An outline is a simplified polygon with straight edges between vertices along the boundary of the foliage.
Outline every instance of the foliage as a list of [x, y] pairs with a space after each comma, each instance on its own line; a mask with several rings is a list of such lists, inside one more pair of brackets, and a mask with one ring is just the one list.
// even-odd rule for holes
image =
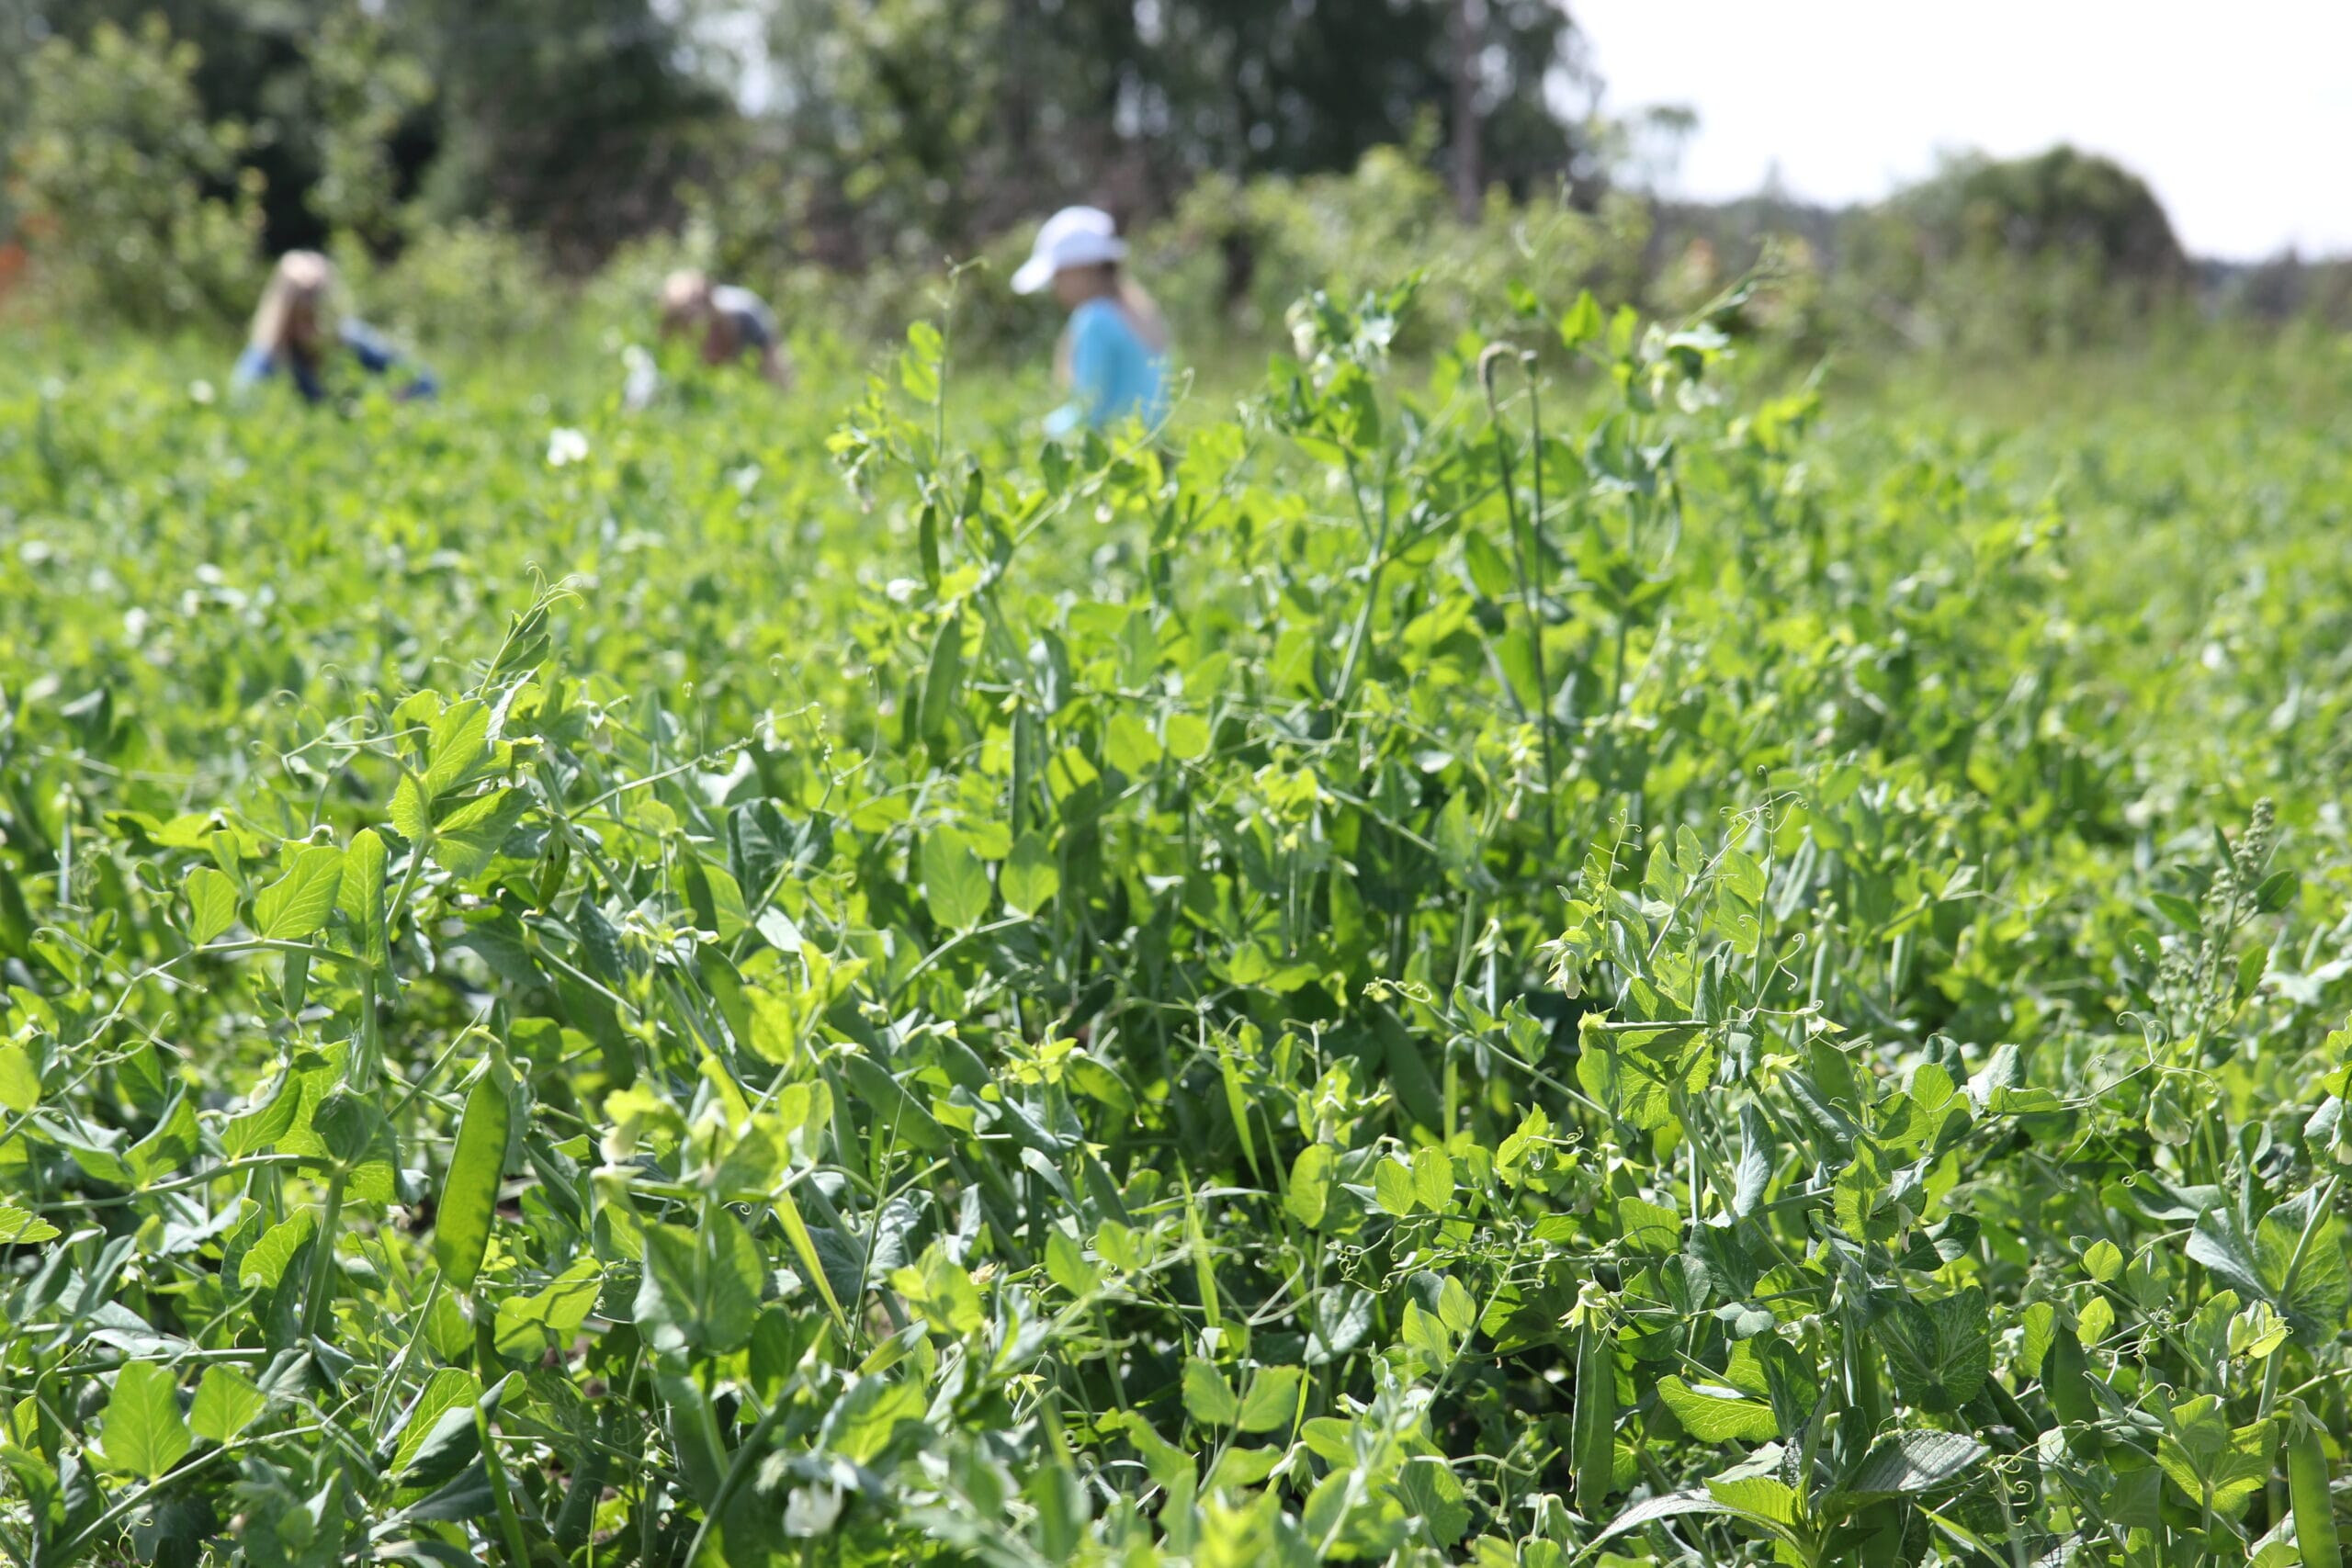
[[447, 225], [426, 223], [413, 231], [393, 262], [379, 265], [355, 247], [344, 247], [340, 255], [368, 313], [413, 340], [464, 350], [503, 347], [546, 338], [568, 310], [566, 292], [536, 246], [514, 231], [495, 223], [463, 221]]
[[2180, 301], [2188, 268], [2164, 211], [2143, 182], [2109, 161], [2060, 145], [2033, 157], [2001, 162], [1977, 156], [1952, 159], [1937, 175], [1841, 221], [1836, 238], [1837, 272], [1826, 301], [1847, 330], [1889, 324], [1912, 344], [1977, 357], [2070, 350], [2143, 334], [2151, 314]]
[[[1211, 175], [1188, 190], [1167, 218], [1135, 231], [1129, 271], [1167, 313], [1180, 361], [1221, 374], [1238, 367], [1251, 374], [1266, 354], [1292, 347], [1292, 305], [1319, 288], [1343, 300], [1390, 288], [1409, 274], [1419, 278], [1415, 310], [1392, 347], [1415, 361], [1490, 322], [1540, 315], [1537, 298], [1572, 299], [1586, 287], [1606, 299], [1639, 296], [1647, 229], [1641, 202], [1611, 197], [1591, 214], [1576, 209], [1555, 189], [1516, 203], [1497, 193], [1475, 224], [1459, 223], [1443, 184], [1430, 170], [1431, 149], [1379, 147], [1345, 173], [1235, 181]], [[789, 321], [819, 322], [857, 343], [896, 336], [897, 323], [941, 298], [945, 280], [936, 258], [868, 265], [849, 275], [781, 260], [726, 220], [739, 204], [718, 202], [675, 243], [655, 242], [624, 251], [591, 291], [599, 320], [622, 304], [640, 324], [662, 268], [685, 260], [757, 280]], [[1001, 285], [1025, 256], [1034, 233], [1025, 226], [1001, 234], [977, 252], [978, 272], [957, 296], [956, 335], [960, 355], [991, 364], [1046, 360], [1064, 315], [1049, 299], [1014, 298]]]
[[2318, 1561], [2346, 1431], [2346, 893], [2342, 459], [2330, 426], [2341, 361], [2239, 362], [2160, 417], [2145, 400], [1987, 427], [1940, 410], [1848, 408], [1740, 378], [1736, 293], [1679, 325], [1539, 295], [1516, 341], [1465, 344], [1409, 380], [1385, 363], [1410, 291], [1306, 303], [1293, 346], [1228, 415], [1202, 397], [1171, 431], [1036, 447], [1011, 395], [953, 357], [956, 322], [918, 323], [886, 374], [787, 406], [746, 378], [707, 378], [634, 415], [605, 381], [458, 383], [447, 402], [241, 412], [148, 353], [0, 387], [0, 968], [9, 986], [0, 1066], [0, 1540], [17, 1560], [1267, 1564]]
[[[1074, 199], [1092, 199], [1136, 217], [1165, 211], [1204, 174], [1237, 178], [1345, 172], [1375, 147], [1450, 135], [1455, 44], [1446, 29], [1459, 0], [1332, 0], [1315, 7], [1257, 5], [1254, 1], [1004, 0], [953, 5], [937, 0], [829, 0], [775, 11], [771, 37], [791, 155], [817, 190], [783, 242], [837, 260], [845, 243], [858, 260], [967, 248]], [[1574, 139], [1547, 90], [1577, 62], [1566, 12], [1532, 0], [1476, 6], [1474, 103], [1487, 174], [1523, 193], [1553, 183], [1569, 167]]]
[[61, 39], [44, 43], [31, 62], [24, 129], [15, 151], [14, 176], [26, 223], [51, 260], [45, 271], [66, 307], [153, 328], [248, 310], [257, 280], [258, 179], [236, 166], [247, 132], [238, 122], [208, 122], [198, 110], [192, 84], [199, 55], [156, 22], [132, 33], [102, 25], [83, 48]]
[[327, 17], [309, 58], [318, 100], [320, 175], [309, 194], [308, 207], [333, 234], [379, 254], [404, 239], [409, 225], [396, 147], [401, 134], [433, 95], [433, 81], [419, 60], [401, 49], [380, 10], [338, 9]]
[[2083, 254], [2114, 279], [2177, 279], [2186, 262], [2165, 211], [2144, 182], [2110, 160], [2061, 144], [2033, 156], [2003, 161], [1978, 155], [1952, 159], [1935, 175], [1901, 192], [1889, 210], [1914, 226], [1921, 247], [1946, 254], [2001, 253], [2018, 255]]
[[[1351, 0], [1303, 8], [1209, 0], [840, 0], [754, 9], [633, 0], [520, 0], [492, 8], [436, 0], [0, 0], [0, 39], [53, 36], [85, 48], [96, 30], [155, 16], [204, 57], [190, 119], [235, 121], [255, 131], [236, 156], [261, 175], [270, 249], [355, 239], [382, 256], [397, 249], [407, 220], [495, 222], [519, 231], [574, 275], [590, 271], [621, 243], [678, 224], [682, 182], [740, 197], [729, 217], [775, 258], [845, 267], [961, 252], [1071, 199], [1097, 198], [1137, 218], [1163, 211], [1201, 174], [1295, 175], [1350, 168], [1370, 148], [1432, 131], [1450, 139], [1467, 41], [1466, 96], [1487, 176], [1524, 195], [1567, 173], [1579, 139], [1554, 105], [1558, 79], [1581, 69], [1566, 12], [1538, 0]], [[0, 152], [21, 139], [11, 95], [0, 90]], [[1448, 33], [1458, 16], [1474, 19], [1466, 41]]]
[[1611, 198], [1596, 212], [1577, 210], [1556, 186], [1516, 204], [1496, 196], [1471, 225], [1457, 221], [1449, 196], [1423, 156], [1390, 146], [1374, 150], [1347, 174], [1255, 180], [1244, 186], [1209, 177], [1189, 191], [1169, 220], [1141, 236], [1137, 265], [1192, 342], [1213, 343], [1233, 335], [1258, 339], [1283, 326], [1291, 303], [1319, 287], [1343, 299], [1395, 283], [1407, 258], [1422, 279], [1413, 327], [1420, 342], [1448, 344], [1479, 325], [1510, 317], [1527, 300], [1572, 299], [1586, 287], [1605, 299], [1638, 295], [1647, 221], [1639, 201]]
[[675, 21], [648, 0], [548, 0], [488, 8], [457, 0], [422, 0], [403, 10], [416, 29], [408, 45], [428, 65], [438, 90], [439, 141], [418, 197], [434, 220], [492, 220], [518, 230], [574, 272], [591, 266], [621, 240], [675, 220], [674, 185], [692, 166], [696, 138], [724, 122], [725, 104], [714, 84], [679, 65], [684, 45]]
[[2107, 160], [2060, 145], [2030, 157], [1998, 161], [1973, 154], [1950, 159], [1937, 173], [1879, 203], [1840, 209], [1812, 207], [1772, 192], [1716, 207], [1666, 204], [1657, 215], [1657, 253], [1667, 264], [1650, 268], [1658, 299], [1678, 304], [1677, 272], [1718, 276], [1763, 265], [1782, 278], [1783, 334], [1818, 352], [1835, 347], [1870, 355], [1922, 351], [1949, 360], [1999, 362], [2163, 340], [2194, 314], [2284, 314], [2268, 294], [2302, 292], [2290, 279], [2281, 290], [2256, 277], [2248, 288], [2193, 272], [2154, 195], [2137, 176]]

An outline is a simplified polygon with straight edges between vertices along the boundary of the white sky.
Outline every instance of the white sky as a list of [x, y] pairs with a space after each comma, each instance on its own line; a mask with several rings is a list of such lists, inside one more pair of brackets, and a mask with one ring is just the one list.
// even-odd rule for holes
[[2064, 140], [2117, 159], [2150, 183], [2191, 253], [2249, 260], [2297, 244], [2307, 254], [2352, 251], [2352, 0], [1568, 0], [1612, 114], [1660, 102], [1691, 107], [1701, 120], [1668, 191], [1704, 200], [1755, 193], [1775, 162], [1791, 194], [1832, 204], [1876, 197], [1932, 168], [1939, 148], [2019, 155]]

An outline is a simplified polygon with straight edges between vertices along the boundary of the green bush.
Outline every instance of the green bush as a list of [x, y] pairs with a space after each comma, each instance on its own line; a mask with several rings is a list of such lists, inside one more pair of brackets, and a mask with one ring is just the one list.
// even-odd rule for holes
[[493, 222], [464, 220], [446, 225], [429, 223], [415, 232], [394, 262], [368, 276], [361, 307], [427, 348], [511, 346], [546, 337], [568, 314], [570, 290], [554, 275], [535, 244], [512, 230]]
[[153, 328], [235, 318], [251, 308], [259, 285], [260, 189], [258, 176], [237, 164], [249, 135], [242, 125], [205, 121], [192, 82], [199, 60], [194, 45], [175, 41], [159, 17], [132, 32], [101, 24], [83, 47], [59, 38], [44, 44], [32, 62], [25, 130], [15, 153], [16, 174], [38, 277], [61, 309]]
[[1278, 339], [1290, 303], [1318, 288], [1343, 298], [1395, 286], [1412, 271], [1423, 275], [1417, 324], [1408, 345], [1449, 343], [1464, 330], [1510, 320], [1518, 312], [1513, 291], [1558, 299], [1589, 286], [1608, 299], [1633, 298], [1648, 225], [1641, 203], [1621, 197], [1594, 214], [1575, 210], [1555, 195], [1515, 203], [1495, 195], [1474, 225], [1458, 221], [1443, 182], [1412, 152], [1394, 147], [1374, 149], [1349, 174], [1238, 183], [1212, 176], [1193, 186], [1169, 220], [1142, 234], [1136, 265], [1188, 342]]

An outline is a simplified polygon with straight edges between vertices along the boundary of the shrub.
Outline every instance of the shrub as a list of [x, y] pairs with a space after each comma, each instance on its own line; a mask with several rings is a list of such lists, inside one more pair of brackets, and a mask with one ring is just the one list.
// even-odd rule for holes
[[151, 328], [233, 317], [249, 308], [259, 282], [260, 180], [237, 165], [249, 132], [238, 123], [204, 120], [192, 80], [200, 59], [194, 45], [175, 39], [159, 17], [134, 32], [102, 24], [83, 48], [59, 39], [44, 44], [34, 62], [25, 134], [17, 150], [16, 170], [42, 285], [66, 308]]
[[1146, 231], [1138, 245], [1138, 272], [1159, 293], [1184, 340], [1204, 344], [1237, 336], [1257, 340], [1278, 331], [1289, 302], [1318, 288], [1340, 298], [1391, 286], [1413, 269], [1425, 274], [1415, 335], [1423, 344], [1446, 343], [1474, 325], [1507, 319], [1514, 312], [1513, 290], [1569, 299], [1583, 286], [1619, 299], [1634, 291], [1647, 224], [1640, 204], [1628, 198], [1607, 202], [1598, 214], [1576, 210], [1556, 196], [1517, 204], [1496, 195], [1474, 225], [1458, 222], [1443, 183], [1408, 150], [1375, 148], [1350, 174], [1238, 183], [1212, 176], [1194, 186], [1168, 221]]
[[495, 222], [466, 220], [449, 224], [428, 224], [420, 229], [393, 263], [372, 268], [353, 246], [339, 247], [339, 258], [353, 281], [359, 309], [424, 345], [503, 345], [546, 335], [566, 312], [565, 290], [533, 242]]

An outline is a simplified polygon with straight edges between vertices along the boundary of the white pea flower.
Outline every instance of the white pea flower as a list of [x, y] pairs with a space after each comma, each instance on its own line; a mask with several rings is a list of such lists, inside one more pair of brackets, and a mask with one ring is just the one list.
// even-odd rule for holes
[[585, 460], [591, 449], [583, 432], [569, 427], [557, 427], [551, 431], [548, 443], [547, 462], [552, 468], [560, 468]]

